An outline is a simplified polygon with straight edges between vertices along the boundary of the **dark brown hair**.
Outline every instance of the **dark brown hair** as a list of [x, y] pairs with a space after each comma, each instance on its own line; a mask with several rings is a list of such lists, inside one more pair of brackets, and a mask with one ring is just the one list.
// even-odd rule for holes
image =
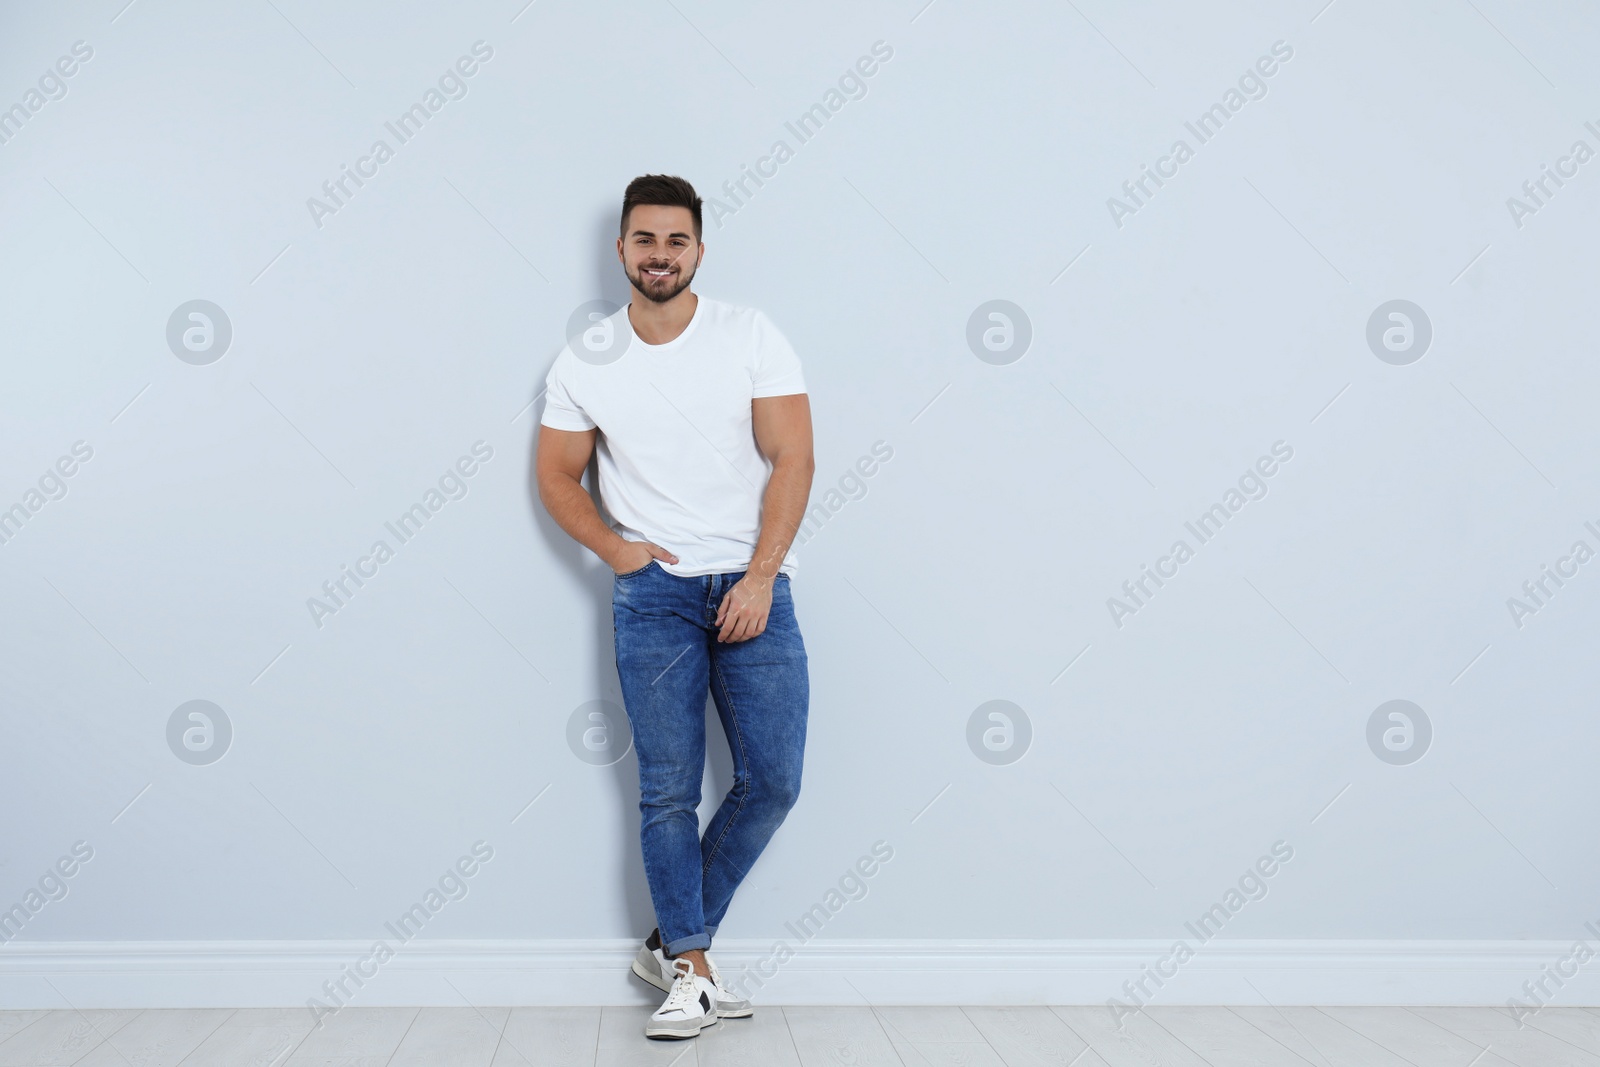
[[702, 227], [702, 200], [688, 181], [680, 177], [654, 174], [636, 177], [626, 187], [622, 208], [619, 230], [620, 237], [626, 237], [629, 214], [632, 208], [639, 205], [675, 206], [687, 208], [691, 213], [696, 244], [701, 241]]

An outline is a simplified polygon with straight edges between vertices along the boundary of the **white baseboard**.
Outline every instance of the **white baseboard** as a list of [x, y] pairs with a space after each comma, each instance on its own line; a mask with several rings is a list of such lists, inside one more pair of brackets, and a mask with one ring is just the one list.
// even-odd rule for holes
[[[0, 946], [0, 1008], [125, 1007], [304, 1007], [312, 996], [336, 1006], [323, 983], [343, 979], [351, 1006], [613, 1005], [654, 1003], [661, 995], [628, 973], [636, 940], [505, 941], [415, 940], [401, 944], [359, 988], [345, 975], [374, 946], [372, 941], [10, 942]], [[772, 959], [773, 941], [719, 939], [713, 954], [727, 982], [745, 980], [752, 999], [764, 1004], [1104, 1004], [1114, 995], [1132, 1004], [1123, 982], [1138, 982], [1172, 948], [1172, 941], [914, 940], [830, 940], [793, 943], [793, 956], [780, 964]], [[1368, 1005], [1504, 1005], [1572, 948], [1570, 941], [1228, 941], [1218, 938], [1202, 945], [1159, 989], [1145, 976], [1150, 1005], [1260, 1005], [1264, 996], [1275, 1004]], [[1548, 1001], [1561, 1006], [1600, 1006], [1600, 966], [1571, 977]]]

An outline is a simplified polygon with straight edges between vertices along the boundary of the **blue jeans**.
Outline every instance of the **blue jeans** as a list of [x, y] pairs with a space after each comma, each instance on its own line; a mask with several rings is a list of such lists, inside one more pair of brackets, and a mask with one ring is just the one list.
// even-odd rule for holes
[[[639, 767], [642, 853], [663, 950], [669, 955], [709, 947], [735, 891], [798, 798], [809, 703], [807, 656], [793, 608], [788, 575], [775, 576], [770, 615], [763, 633], [742, 642], [718, 643], [717, 609], [724, 596], [744, 576], [744, 571], [689, 577], [674, 576], [655, 563], [614, 577], [613, 607], [616, 661]], [[705, 703], [709, 688], [734, 761], [732, 786], [701, 836], [697, 812], [706, 760]]]

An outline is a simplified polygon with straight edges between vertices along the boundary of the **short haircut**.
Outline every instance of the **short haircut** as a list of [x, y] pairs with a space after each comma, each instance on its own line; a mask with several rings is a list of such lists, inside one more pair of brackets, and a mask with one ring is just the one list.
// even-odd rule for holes
[[702, 232], [702, 200], [688, 181], [680, 177], [654, 174], [636, 177], [626, 187], [622, 208], [619, 230], [620, 236], [626, 238], [629, 216], [632, 208], [639, 205], [652, 205], [682, 207], [690, 210], [696, 244], [700, 243]]

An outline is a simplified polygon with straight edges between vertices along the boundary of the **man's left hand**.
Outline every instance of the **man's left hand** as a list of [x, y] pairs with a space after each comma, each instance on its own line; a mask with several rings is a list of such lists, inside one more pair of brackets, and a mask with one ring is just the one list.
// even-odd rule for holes
[[748, 573], [727, 592], [719, 606], [716, 622], [720, 628], [717, 641], [729, 643], [744, 641], [759, 635], [764, 631], [771, 609], [773, 579]]

